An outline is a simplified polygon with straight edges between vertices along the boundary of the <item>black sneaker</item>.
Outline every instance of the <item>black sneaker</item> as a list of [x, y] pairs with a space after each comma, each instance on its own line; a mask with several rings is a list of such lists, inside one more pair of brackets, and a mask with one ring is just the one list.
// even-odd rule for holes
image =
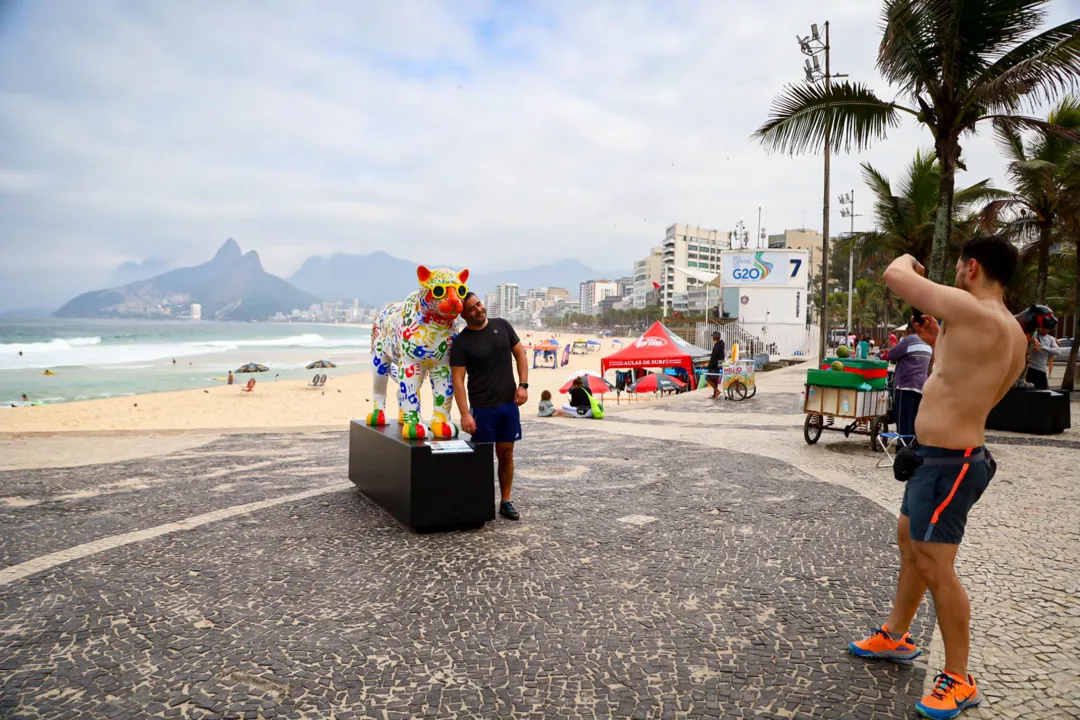
[[507, 519], [516, 521], [520, 519], [520, 513], [515, 508], [511, 501], [504, 501], [500, 503], [499, 514]]

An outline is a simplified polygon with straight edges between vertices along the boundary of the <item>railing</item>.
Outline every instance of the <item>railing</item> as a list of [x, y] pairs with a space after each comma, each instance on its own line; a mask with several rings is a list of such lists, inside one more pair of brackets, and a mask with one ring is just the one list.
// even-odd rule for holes
[[707, 323], [697, 323], [695, 330], [695, 344], [706, 349], [713, 346], [712, 332], [719, 330], [729, 353], [734, 343], [739, 344], [740, 356], [748, 358], [758, 354], [767, 354], [772, 358], [817, 357], [818, 334], [817, 325], [811, 327], [773, 324], [764, 326], [735, 322], [721, 324]]

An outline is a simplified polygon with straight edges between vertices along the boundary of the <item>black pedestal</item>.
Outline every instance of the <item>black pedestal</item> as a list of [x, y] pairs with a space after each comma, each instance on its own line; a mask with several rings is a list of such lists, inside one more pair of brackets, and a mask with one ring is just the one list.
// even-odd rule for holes
[[493, 444], [469, 444], [471, 452], [434, 453], [431, 440], [408, 440], [401, 438], [401, 427], [396, 423], [381, 427], [370, 427], [355, 419], [350, 426], [349, 478], [366, 495], [408, 527], [418, 532], [476, 528], [495, 518]]
[[1015, 388], [1010, 390], [992, 410], [987, 418], [985, 428], [990, 429], [1040, 435], [1058, 434], [1071, 427], [1069, 393], [1051, 390], [1036, 390]]

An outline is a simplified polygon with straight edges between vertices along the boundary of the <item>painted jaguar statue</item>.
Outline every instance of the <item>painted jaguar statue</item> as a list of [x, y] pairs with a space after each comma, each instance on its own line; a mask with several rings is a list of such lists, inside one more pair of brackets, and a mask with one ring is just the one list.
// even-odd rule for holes
[[[388, 379], [393, 376], [398, 386], [399, 421], [403, 438], [452, 438], [457, 436], [459, 428], [450, 421], [454, 393], [449, 364], [449, 351], [454, 335], [454, 323], [460, 315], [467, 290], [468, 269], [457, 272], [445, 268], [429, 269], [422, 265], [416, 269], [420, 287], [402, 301], [385, 306], [376, 317], [371, 334], [371, 350], [375, 369], [374, 382], [374, 407], [366, 421], [369, 426], [383, 426], [387, 424], [385, 414]], [[426, 375], [430, 375], [434, 409], [431, 426], [423, 425], [420, 418], [420, 390]]]

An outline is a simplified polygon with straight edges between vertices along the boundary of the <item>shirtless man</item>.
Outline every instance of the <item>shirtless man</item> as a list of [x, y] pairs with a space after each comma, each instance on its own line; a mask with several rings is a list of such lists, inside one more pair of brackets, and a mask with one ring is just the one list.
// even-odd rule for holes
[[[986, 489], [995, 469], [983, 445], [986, 415], [1006, 393], [1025, 366], [1026, 339], [1021, 327], [1003, 302], [1003, 287], [1011, 280], [1018, 261], [1017, 250], [1002, 236], [975, 237], [964, 243], [956, 268], [955, 289], [926, 280], [924, 269], [910, 254], [898, 258], [885, 270], [884, 281], [894, 293], [927, 314], [920, 335], [935, 347], [935, 370], [925, 384], [915, 432], [919, 442], [909, 472], [898, 521], [898, 541], [901, 564], [894, 606], [886, 622], [866, 639], [848, 644], [851, 652], [860, 657], [909, 661], [921, 653], [908, 631], [927, 588], [931, 592], [945, 649], [944, 671], [935, 677], [935, 689], [915, 706], [920, 715], [932, 718], [953, 718], [982, 701], [974, 678], [968, 672], [970, 605], [954, 570], [954, 560], [964, 532], [968, 512]], [[904, 470], [899, 462], [896, 469], [899, 476]]]

